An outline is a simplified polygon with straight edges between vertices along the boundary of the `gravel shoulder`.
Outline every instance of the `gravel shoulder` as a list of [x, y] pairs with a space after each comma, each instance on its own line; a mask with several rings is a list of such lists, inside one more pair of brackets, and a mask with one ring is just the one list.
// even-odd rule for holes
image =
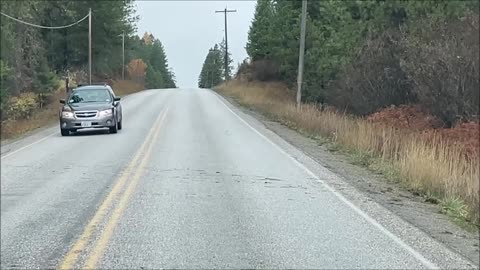
[[363, 167], [351, 163], [349, 157], [339, 152], [333, 152], [316, 140], [309, 138], [290, 128], [269, 119], [264, 115], [256, 111], [238, 104], [233, 98], [223, 96], [230, 102], [240, 108], [243, 112], [252, 116], [260, 121], [269, 129], [300, 150], [320, 164], [338, 175], [346, 182], [370, 198], [402, 219], [423, 231], [433, 238], [474, 263], [478, 266], [480, 262], [479, 253], [479, 232], [467, 231], [451, 221], [448, 217], [440, 212], [440, 206], [425, 201], [423, 197], [416, 195], [397, 184], [390, 182], [381, 175], [376, 174]]

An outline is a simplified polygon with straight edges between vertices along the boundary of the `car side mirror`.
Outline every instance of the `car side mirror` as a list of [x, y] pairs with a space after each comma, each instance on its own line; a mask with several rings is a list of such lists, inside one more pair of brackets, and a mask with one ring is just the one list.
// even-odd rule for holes
[[60, 99], [60, 103], [62, 104], [66, 104], [66, 103], [65, 99]]
[[120, 97], [116, 97], [115, 96], [114, 101], [120, 101], [122, 99]]

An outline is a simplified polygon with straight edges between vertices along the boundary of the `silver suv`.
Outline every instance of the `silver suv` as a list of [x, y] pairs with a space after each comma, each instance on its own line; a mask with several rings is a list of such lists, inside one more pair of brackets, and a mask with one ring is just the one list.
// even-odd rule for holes
[[60, 128], [62, 136], [68, 136], [71, 132], [75, 132], [80, 129], [91, 128], [109, 128], [110, 133], [115, 133], [122, 128], [122, 107], [120, 103], [120, 97], [116, 97], [112, 88], [108, 84], [102, 85], [93, 85], [81, 86], [73, 89], [66, 100], [60, 100], [60, 104], [64, 104], [60, 112]]

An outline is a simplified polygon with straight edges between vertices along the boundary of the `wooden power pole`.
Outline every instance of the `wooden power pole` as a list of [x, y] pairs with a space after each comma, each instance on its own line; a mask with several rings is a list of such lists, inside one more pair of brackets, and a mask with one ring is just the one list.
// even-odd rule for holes
[[296, 95], [297, 108], [299, 108], [301, 101], [302, 80], [303, 80], [304, 59], [305, 45], [306, 26], [307, 4], [307, 0], [302, 0], [302, 6], [301, 27], [300, 47], [299, 56], [299, 64], [298, 68], [297, 85], [297, 97]]
[[227, 13], [234, 12], [238, 12], [235, 10], [227, 10], [227, 8], [223, 9], [225, 10], [217, 11], [214, 12], [218, 13], [224, 13], [225, 19], [225, 51], [224, 62], [225, 76], [225, 80], [226, 82], [229, 78], [229, 72], [228, 53], [228, 43], [227, 24]]
[[92, 11], [90, 7], [89, 12], [89, 31], [88, 35], [89, 51], [88, 55], [89, 59], [88, 58], [89, 72], [89, 84], [92, 84]]

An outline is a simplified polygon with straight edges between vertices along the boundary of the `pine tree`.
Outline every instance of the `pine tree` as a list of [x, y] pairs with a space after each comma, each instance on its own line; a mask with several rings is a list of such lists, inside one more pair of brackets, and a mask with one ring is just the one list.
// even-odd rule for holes
[[248, 33], [248, 39], [246, 47], [247, 52], [252, 61], [269, 58], [270, 54], [270, 41], [272, 33], [271, 31], [273, 19], [273, 5], [271, 0], [258, 0], [256, 5], [254, 17]]
[[150, 89], [156, 89], [165, 88], [165, 81], [164, 83], [162, 74], [155, 70], [152, 66], [148, 66], [147, 68], [146, 75], [146, 87]]
[[8, 104], [8, 98], [10, 94], [11, 81], [13, 72], [11, 68], [2, 60], [0, 60], [0, 115], [0, 119], [4, 120], [3, 119], [3, 112], [5, 108]]
[[174, 78], [173, 74], [170, 70], [164, 49], [164, 48], [161, 42], [150, 34], [145, 33], [144, 37], [141, 42], [139, 51], [141, 56], [138, 58], [143, 58], [147, 65], [146, 83], [148, 88], [174, 88], [176, 87]]
[[199, 76], [198, 86], [201, 88], [211, 88], [223, 82], [223, 78], [224, 70], [222, 58], [222, 53], [217, 44], [212, 48], [210, 49], [203, 64], [201, 72]]
[[233, 63], [233, 59], [232, 59], [230, 51], [228, 52], [227, 57], [227, 64], [228, 62], [227, 68], [227, 72], [225, 72], [225, 56], [226, 46], [225, 39], [222, 39], [222, 41], [219, 45], [219, 49], [221, 53], [222, 57], [223, 75], [222, 74], [223, 80], [227, 80], [232, 77]]
[[50, 95], [58, 88], [59, 82], [57, 78], [53, 72], [48, 67], [46, 59], [43, 59], [38, 65], [35, 69], [35, 79], [33, 85], [34, 89], [38, 96], [39, 106], [41, 109], [45, 103]]

